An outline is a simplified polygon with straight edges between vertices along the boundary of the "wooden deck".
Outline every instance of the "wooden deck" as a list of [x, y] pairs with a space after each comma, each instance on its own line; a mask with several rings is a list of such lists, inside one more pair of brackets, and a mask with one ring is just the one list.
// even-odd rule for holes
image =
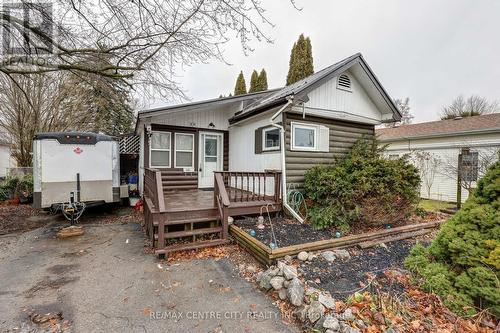
[[146, 231], [154, 246], [156, 254], [163, 255], [176, 251], [219, 245], [228, 242], [228, 218], [244, 215], [260, 213], [262, 207], [268, 206], [271, 212], [281, 211], [282, 207], [280, 192], [281, 174], [277, 172], [216, 172], [214, 176], [215, 186], [213, 190], [194, 189], [170, 191], [164, 189], [165, 175], [158, 170], [146, 169], [144, 183], [144, 209]]

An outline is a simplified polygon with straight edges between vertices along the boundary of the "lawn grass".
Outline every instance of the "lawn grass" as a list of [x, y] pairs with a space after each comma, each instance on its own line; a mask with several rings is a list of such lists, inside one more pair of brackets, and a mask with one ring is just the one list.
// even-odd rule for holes
[[456, 204], [444, 201], [435, 200], [427, 199], [422, 199], [419, 203], [419, 207], [429, 212], [437, 212], [441, 210], [441, 209], [454, 208], [456, 207]]

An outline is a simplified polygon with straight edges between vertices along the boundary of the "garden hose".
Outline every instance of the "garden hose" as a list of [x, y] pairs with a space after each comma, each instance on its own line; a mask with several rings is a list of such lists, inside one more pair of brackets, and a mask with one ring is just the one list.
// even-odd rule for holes
[[[290, 207], [298, 214], [303, 218], [307, 217], [307, 206], [305, 202], [305, 199], [302, 193], [298, 190], [296, 188], [295, 184], [290, 184], [288, 185], [287, 194], [287, 201]], [[302, 207], [303, 207], [305, 212], [305, 216], [302, 216], [300, 213]]]

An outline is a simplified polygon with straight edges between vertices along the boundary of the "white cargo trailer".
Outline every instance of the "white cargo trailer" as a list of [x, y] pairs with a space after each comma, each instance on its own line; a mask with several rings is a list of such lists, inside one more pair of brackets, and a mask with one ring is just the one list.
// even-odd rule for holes
[[55, 132], [53, 133], [40, 133], [35, 135], [33, 143], [33, 170], [34, 192], [33, 199], [35, 208], [53, 208], [61, 204], [69, 202], [72, 195], [77, 202], [88, 203], [108, 203], [120, 201], [121, 197], [129, 196], [125, 186], [120, 190], [119, 147], [118, 141], [113, 137], [101, 134], [78, 132]]

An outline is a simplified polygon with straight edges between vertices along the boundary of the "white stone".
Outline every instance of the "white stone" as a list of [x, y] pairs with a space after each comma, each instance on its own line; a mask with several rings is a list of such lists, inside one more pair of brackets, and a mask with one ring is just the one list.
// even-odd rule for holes
[[303, 251], [299, 253], [298, 254], [297, 256], [299, 260], [304, 261], [308, 260], [309, 254], [307, 252]]
[[330, 315], [326, 315], [325, 317], [325, 321], [323, 323], [323, 327], [330, 330], [334, 332], [338, 331], [340, 328], [339, 320], [336, 318]]
[[298, 278], [293, 278], [291, 281], [287, 290], [288, 292], [288, 298], [293, 305], [297, 306], [301, 306], [303, 302], [304, 294], [304, 287], [301, 282]]
[[318, 298], [318, 301], [327, 308], [330, 309], [336, 309], [335, 301], [333, 297], [327, 294], [321, 293]]
[[336, 259], [335, 255], [333, 251], [325, 251], [321, 253], [321, 256], [328, 262], [332, 262]]
[[279, 290], [278, 295], [281, 300], [285, 300], [287, 297], [287, 289], [283, 288]]
[[283, 288], [283, 283], [285, 280], [283, 277], [279, 276], [274, 276], [270, 281], [270, 283], [274, 290], [279, 290]]
[[315, 323], [316, 322], [324, 315], [325, 309], [322, 304], [317, 301], [312, 301], [308, 309], [307, 314], [308, 318], [311, 323]]
[[287, 265], [285, 265], [282, 270], [283, 270], [283, 274], [287, 280], [290, 280], [297, 277], [298, 276], [297, 271], [297, 270], [295, 267]]
[[343, 260], [347, 260], [351, 258], [350, 254], [347, 250], [343, 249], [341, 249], [333, 251], [335, 256], [339, 259]]

